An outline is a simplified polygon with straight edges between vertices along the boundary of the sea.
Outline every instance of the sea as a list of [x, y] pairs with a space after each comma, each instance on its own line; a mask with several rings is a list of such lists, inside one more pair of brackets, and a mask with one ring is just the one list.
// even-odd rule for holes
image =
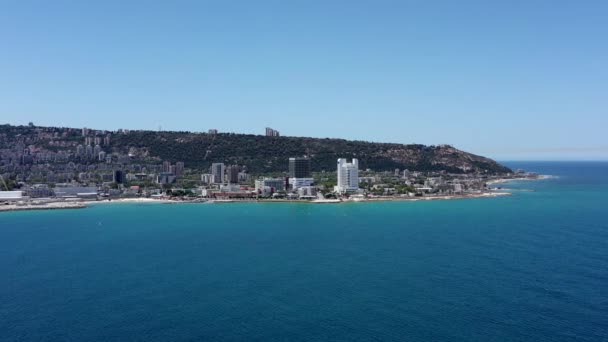
[[165, 204], [135, 203], [98, 204], [85, 209], [0, 213], [0, 341], [536, 341], [608, 341], [608, 162], [505, 162], [508, 166], [553, 176], [544, 180], [511, 182], [499, 185], [514, 195], [491, 198], [404, 202], [369, 202], [334, 204], [266, 203]]

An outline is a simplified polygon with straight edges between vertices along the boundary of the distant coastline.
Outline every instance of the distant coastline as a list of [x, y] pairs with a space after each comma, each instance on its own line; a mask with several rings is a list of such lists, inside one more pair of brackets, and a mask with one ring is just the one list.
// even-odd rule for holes
[[106, 200], [71, 202], [54, 202], [9, 204], [0, 206], [0, 212], [42, 210], [75, 209], [82, 209], [94, 205], [136, 203], [145, 204], [212, 204], [235, 203], [291, 203], [314, 204], [337, 204], [352, 203], [375, 202], [408, 202], [425, 201], [448, 200], [498, 197], [511, 195], [511, 193], [493, 190], [481, 192], [476, 194], [429, 196], [421, 197], [380, 196], [352, 199], [325, 199], [305, 200], [283, 199], [210, 199], [180, 200], [168, 199], [134, 198]]
[[477, 193], [445, 195], [410, 196], [380, 196], [356, 197], [345, 199], [315, 199], [311, 200], [293, 199], [279, 199], [263, 198], [241, 199], [214, 199], [210, 198], [182, 199], [160, 198], [123, 198], [89, 201], [85, 200], [79, 201], [34, 201], [12, 204], [0, 205], [0, 212], [42, 210], [75, 209], [81, 209], [89, 207], [90, 205], [113, 204], [135, 203], [174, 204], [214, 204], [237, 203], [295, 203], [318, 204], [337, 204], [367, 202], [406, 202], [450, 200], [499, 197], [512, 195], [512, 193], [503, 189], [490, 187], [490, 185], [501, 184], [517, 181], [528, 181], [541, 180], [555, 178], [555, 176], [545, 175], [539, 175], [534, 178], [523, 177], [517, 178], [500, 178], [487, 181], [488, 189]]

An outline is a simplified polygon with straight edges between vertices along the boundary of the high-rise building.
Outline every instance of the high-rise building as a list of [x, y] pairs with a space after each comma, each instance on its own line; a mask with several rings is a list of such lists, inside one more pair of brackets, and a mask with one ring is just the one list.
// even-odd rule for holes
[[276, 137], [280, 136], [280, 135], [279, 131], [273, 129], [268, 127], [266, 127], [265, 131], [265, 135], [268, 136]]
[[237, 165], [233, 165], [226, 168], [227, 175], [227, 179], [228, 183], [234, 184], [238, 184], [239, 182], [239, 168]]
[[95, 145], [95, 147], [93, 149], [93, 155], [94, 157], [98, 157], [100, 152], [102, 151], [101, 146], [99, 145]]
[[171, 172], [171, 163], [168, 161], [164, 161], [162, 165], [162, 172], [168, 173]]
[[211, 172], [212, 176], [211, 179], [211, 183], [218, 184], [222, 184], [224, 181], [225, 166], [224, 163], [213, 163], [211, 167]]
[[208, 132], [209, 135], [214, 135], [218, 134], [218, 130], [216, 129], [209, 129]]
[[175, 175], [177, 176], [181, 176], [183, 174], [184, 170], [184, 162], [176, 162], [175, 167]]
[[311, 168], [310, 159], [303, 157], [299, 157], [293, 158], [289, 158], [289, 178], [311, 178]]
[[97, 136], [95, 136], [94, 139], [94, 144], [96, 145], [100, 145], [101, 143], [101, 137]]
[[76, 149], [76, 154], [80, 157], [84, 156], [85, 152], [85, 149], [83, 145], [78, 145]]
[[104, 151], [100, 151], [98, 155], [98, 159], [101, 163], [102, 162], [106, 161], [106, 153]]
[[289, 158], [289, 183], [292, 189], [297, 189], [301, 187], [309, 186], [313, 185], [314, 181], [312, 177], [310, 159], [302, 157], [298, 157], [294, 158]]
[[82, 135], [83, 137], [88, 135], [89, 129], [85, 127], [83, 128], [82, 129]]
[[91, 158], [93, 155], [93, 147], [91, 145], [87, 145], [85, 148], [86, 153], [86, 157], [89, 158]]
[[113, 179], [114, 183], [121, 184], [125, 183], [124, 182], [124, 174], [122, 170], [115, 170]]
[[109, 146], [111, 142], [111, 137], [109, 134], [105, 136], [103, 142], [105, 146]]
[[337, 160], [337, 184], [335, 188], [335, 191], [340, 193], [357, 191], [359, 189], [358, 166], [358, 161], [355, 157], [350, 164], [345, 158], [341, 158]]

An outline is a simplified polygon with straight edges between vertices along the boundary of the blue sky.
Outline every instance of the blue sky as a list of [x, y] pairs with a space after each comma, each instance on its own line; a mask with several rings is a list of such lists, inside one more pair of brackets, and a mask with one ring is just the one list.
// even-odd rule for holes
[[130, 128], [201, 131], [213, 128], [229, 132], [262, 133], [266, 125], [279, 130], [283, 135], [329, 137], [401, 143], [450, 144], [465, 150], [503, 160], [608, 159], [608, 20], [608, 1], [183, 1], [54, 1], [0, 0], [0, 123], [54, 125], [111, 129]]

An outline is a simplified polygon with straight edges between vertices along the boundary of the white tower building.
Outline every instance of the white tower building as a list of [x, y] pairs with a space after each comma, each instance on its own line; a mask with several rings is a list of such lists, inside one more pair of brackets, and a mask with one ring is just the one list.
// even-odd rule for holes
[[355, 158], [353, 158], [351, 163], [348, 163], [345, 158], [341, 158], [337, 160], [337, 186], [335, 187], [335, 191], [341, 193], [358, 191], [359, 187], [358, 166], [358, 160]]

